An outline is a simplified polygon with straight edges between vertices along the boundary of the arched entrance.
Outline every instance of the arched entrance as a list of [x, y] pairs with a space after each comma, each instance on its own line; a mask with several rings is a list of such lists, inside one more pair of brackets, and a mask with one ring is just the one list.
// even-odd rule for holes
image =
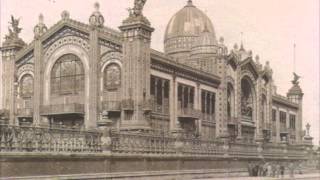
[[253, 142], [255, 134], [255, 117], [254, 115], [256, 111], [256, 105], [255, 107], [256, 101], [256, 96], [255, 91], [254, 84], [250, 77], [244, 76], [241, 80], [241, 133], [244, 140], [244, 141], [249, 142]]

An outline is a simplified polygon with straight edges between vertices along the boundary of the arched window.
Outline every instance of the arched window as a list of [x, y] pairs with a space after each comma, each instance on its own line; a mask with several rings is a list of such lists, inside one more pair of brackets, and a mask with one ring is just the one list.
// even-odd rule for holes
[[53, 94], [57, 94], [61, 95], [64, 94], [76, 94], [84, 90], [84, 72], [83, 65], [80, 59], [76, 56], [72, 54], [67, 54], [62, 56], [56, 61], [56, 62], [53, 67], [51, 73], [51, 93]]
[[241, 81], [241, 113], [244, 117], [245, 116], [251, 120], [252, 120], [253, 106], [253, 91], [252, 93], [253, 88], [251, 83], [249, 79], [245, 78], [244, 77]]
[[119, 65], [112, 63], [105, 68], [104, 73], [104, 89], [107, 90], [116, 90], [120, 87], [121, 83], [121, 71]]
[[234, 117], [234, 104], [235, 104], [234, 100], [235, 98], [233, 86], [229, 83], [228, 82], [227, 89], [227, 113], [228, 117]]
[[33, 95], [33, 77], [29, 74], [24, 75], [21, 79], [20, 84], [20, 93], [21, 97], [25, 98], [30, 97]]
[[262, 122], [260, 123], [264, 124], [266, 120], [266, 117], [267, 113], [266, 115], [267, 111], [267, 103], [266, 96], [264, 95], [262, 95], [261, 104], [261, 118]]

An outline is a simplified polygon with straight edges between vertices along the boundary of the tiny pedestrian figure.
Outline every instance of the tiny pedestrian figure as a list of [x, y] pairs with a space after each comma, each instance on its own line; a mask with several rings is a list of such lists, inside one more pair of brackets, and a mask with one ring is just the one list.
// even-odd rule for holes
[[272, 166], [272, 177], [275, 177], [276, 175], [276, 173], [277, 169], [276, 164], [273, 163]]
[[247, 168], [248, 168], [248, 172], [250, 177], [253, 176], [253, 164], [250, 162], [249, 161]]
[[294, 178], [294, 165], [291, 161], [288, 166], [289, 172], [289, 174], [290, 178]]
[[279, 178], [280, 172], [280, 165], [278, 161], [275, 168], [276, 170], [276, 178]]
[[267, 175], [268, 177], [272, 177], [272, 168], [273, 170], [271, 163], [268, 163], [267, 170]]
[[283, 179], [284, 178], [285, 168], [283, 164], [281, 164], [280, 167], [280, 171], [281, 179]]

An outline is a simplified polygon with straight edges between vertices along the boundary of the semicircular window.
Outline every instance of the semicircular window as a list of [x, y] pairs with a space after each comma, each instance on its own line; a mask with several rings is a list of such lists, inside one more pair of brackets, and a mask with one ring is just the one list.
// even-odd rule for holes
[[67, 54], [62, 56], [56, 61], [56, 62], [53, 67], [51, 73], [51, 94], [56, 94], [60, 95], [69, 94], [78, 94], [78, 93], [83, 91], [84, 89], [84, 78], [85, 78], [83, 65], [80, 59], [75, 55], [71, 54]]
[[20, 95], [24, 98], [31, 97], [33, 94], [33, 77], [29, 74], [24, 75], [21, 79], [20, 84]]
[[118, 89], [120, 87], [121, 83], [121, 71], [119, 65], [112, 63], [105, 68], [104, 73], [104, 89], [109, 91], [113, 91]]

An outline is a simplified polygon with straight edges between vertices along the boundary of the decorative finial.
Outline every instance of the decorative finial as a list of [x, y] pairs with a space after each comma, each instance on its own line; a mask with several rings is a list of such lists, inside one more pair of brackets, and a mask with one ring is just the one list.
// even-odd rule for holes
[[43, 24], [42, 23], [44, 22], [44, 18], [42, 13], [40, 13], [39, 16], [39, 23]]
[[70, 17], [70, 13], [66, 10], [64, 10], [61, 14], [61, 18], [64, 20], [71, 18]]
[[220, 37], [219, 40], [220, 43], [223, 44], [224, 44], [224, 37]]
[[42, 13], [40, 13], [39, 16], [39, 22], [34, 28], [34, 35], [35, 39], [37, 39], [41, 37], [47, 30], [47, 28], [45, 24], [44, 23], [44, 17]]
[[238, 50], [238, 44], [236, 42], [233, 47], [234, 47], [235, 50]]
[[296, 45], [294, 42], [293, 49], [293, 71], [296, 72]]
[[245, 51], [243, 43], [243, 32], [241, 32], [241, 42], [240, 49], [241, 51]]
[[94, 5], [95, 11], [97, 11], [98, 13], [100, 6], [101, 5], [97, 2], [96, 1]]
[[298, 75], [294, 72], [293, 71], [294, 79], [293, 78], [292, 82], [294, 85], [298, 85], [299, 83], [299, 79], [302, 77]]
[[260, 58], [259, 55], [256, 55], [255, 58], [256, 62], [259, 62]]
[[310, 136], [310, 128], [311, 126], [308, 122], [306, 125], [306, 136]]
[[100, 6], [98, 2], [94, 3], [94, 8], [95, 10], [89, 18], [89, 24], [93, 27], [103, 27], [104, 22], [104, 18], [100, 12], [99, 11]]
[[252, 50], [249, 50], [248, 54], [249, 52], [249, 56], [253, 57], [252, 56], [253, 52]]
[[193, 5], [193, 4], [192, 0], [188, 0], [187, 4], [189, 5]]

